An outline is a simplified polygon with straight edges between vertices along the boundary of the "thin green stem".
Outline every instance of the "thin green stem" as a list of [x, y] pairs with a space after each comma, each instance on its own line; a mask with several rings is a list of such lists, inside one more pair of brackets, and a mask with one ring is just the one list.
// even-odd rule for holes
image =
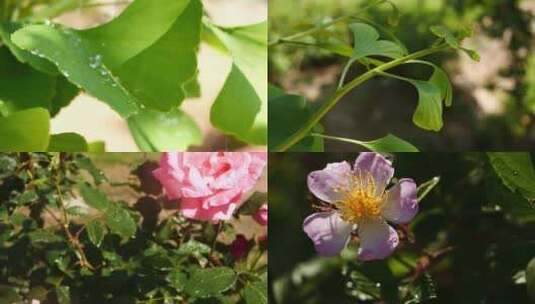
[[312, 130], [329, 111], [346, 95], [356, 87], [385, 71], [406, 63], [408, 61], [424, 57], [444, 50], [448, 48], [447, 44], [443, 44], [438, 46], [425, 49], [391, 61], [376, 67], [357, 77], [336, 91], [333, 97], [322, 105], [299, 129], [286, 140], [276, 147], [275, 146], [274, 151], [286, 151], [309, 134]]
[[435, 186], [439, 183], [440, 179], [440, 177], [436, 176], [430, 180], [418, 186], [417, 192], [418, 194], [417, 201], [419, 202], [423, 200]]
[[311, 133], [310, 136], [316, 137], [333, 140], [343, 142], [351, 143], [355, 144], [359, 144], [366, 143], [358, 140], [357, 140], [340, 137], [333, 136], [321, 134], [319, 133]]
[[263, 252], [262, 250], [258, 250], [258, 251], [254, 257], [250, 265], [249, 269], [250, 271], [254, 271], [263, 254]]
[[217, 225], [215, 235], [212, 241], [211, 249], [210, 251], [210, 255], [212, 255], [215, 249], [216, 244], [217, 240], [218, 237], [222, 230], [223, 225], [221, 221], [216, 224]]

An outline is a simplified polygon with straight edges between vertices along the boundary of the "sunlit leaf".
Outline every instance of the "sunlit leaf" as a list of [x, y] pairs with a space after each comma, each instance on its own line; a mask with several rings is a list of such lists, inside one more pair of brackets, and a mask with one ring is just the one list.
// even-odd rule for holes
[[419, 152], [417, 148], [410, 143], [392, 134], [388, 134], [387, 136], [374, 140], [370, 141], [361, 141], [353, 139], [339, 137], [316, 135], [319, 137], [325, 138], [338, 141], [345, 142], [361, 146], [371, 151], [380, 152]]
[[434, 131], [440, 131], [443, 125], [442, 112], [443, 114], [442, 94], [440, 88], [431, 82], [418, 80], [409, 80], [417, 89], [419, 98], [417, 107], [413, 115], [413, 122], [422, 129]]
[[74, 30], [52, 25], [29, 25], [12, 34], [13, 42], [18, 46], [53, 61], [64, 76], [72, 82], [78, 85], [90, 94], [107, 103], [122, 116], [127, 117], [139, 111], [146, 106], [162, 110], [168, 110], [180, 103], [185, 96], [182, 85], [197, 73], [196, 56], [200, 34], [201, 6], [199, 0], [162, 0], [158, 2], [147, 0], [136, 0], [118, 17], [108, 23], [96, 28], [85, 30]]
[[85, 139], [81, 135], [74, 133], [62, 133], [60, 134], [55, 134], [50, 137], [50, 142], [48, 147], [48, 151], [57, 152], [80, 152], [87, 151], [88, 145]]
[[12, 34], [23, 27], [23, 23], [11, 22], [0, 22], [0, 38], [6, 45], [14, 56], [22, 63], [26, 63], [30, 66], [39, 71], [46, 74], [55, 76], [59, 74], [59, 72], [54, 64], [46, 59], [40, 57], [35, 54], [33, 54], [29, 51], [22, 49], [13, 43], [11, 39], [11, 34]]
[[49, 144], [49, 132], [50, 124], [48, 111], [39, 108], [32, 109], [21, 111], [4, 118], [0, 117], [0, 151], [26, 151], [46, 151]]
[[232, 269], [227, 267], [213, 267], [215, 268], [198, 269], [193, 272], [184, 287], [184, 291], [193, 297], [202, 298], [215, 296], [227, 290], [233, 286], [237, 278], [236, 272]]
[[262, 281], [258, 281], [253, 283], [248, 283], [243, 290], [242, 293], [244, 299], [247, 304], [268, 304], [267, 291], [267, 282]]
[[354, 45], [352, 59], [357, 60], [369, 56], [382, 56], [392, 58], [398, 58], [405, 55], [405, 51], [401, 46], [394, 42], [387, 40], [379, 40], [380, 36], [375, 28], [365, 23], [354, 23], [349, 26], [354, 36]]
[[148, 110], [133, 116], [128, 119], [128, 124], [132, 135], [137, 144], [142, 151], [182, 151], [186, 150], [193, 145], [200, 145], [202, 142], [202, 133], [195, 121], [185, 113], [179, 110], [174, 110], [166, 113], [155, 111]]
[[106, 228], [102, 221], [95, 219], [86, 224], [86, 229], [90, 240], [95, 246], [100, 247], [101, 243], [104, 238], [105, 232], [106, 232]]
[[256, 24], [231, 28], [210, 26], [211, 30], [227, 49], [233, 60], [232, 69], [222, 89], [212, 107], [210, 117], [212, 124], [224, 132], [233, 135], [239, 139], [252, 144], [263, 145], [267, 143], [267, 21]]

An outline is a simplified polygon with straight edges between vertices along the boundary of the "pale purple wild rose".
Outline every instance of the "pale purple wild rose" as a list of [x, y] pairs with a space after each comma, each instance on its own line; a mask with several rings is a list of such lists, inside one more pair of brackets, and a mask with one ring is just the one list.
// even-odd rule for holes
[[313, 214], [304, 219], [303, 228], [305, 232], [313, 242], [317, 252], [323, 256], [334, 256], [339, 254], [349, 241], [352, 231], [356, 228], [360, 241], [360, 247], [358, 253], [358, 259], [365, 261], [383, 259], [389, 256], [399, 244], [399, 238], [395, 229], [390, 226], [388, 222], [398, 224], [408, 223], [418, 212], [417, 189], [415, 182], [411, 179], [407, 178], [400, 179], [397, 184], [387, 188], [394, 174], [394, 169], [389, 161], [380, 154], [368, 152], [360, 154], [357, 158], [353, 170], [348, 162], [329, 163], [323, 170], [311, 172], [308, 177], [308, 187], [315, 196], [326, 203], [325, 210]]

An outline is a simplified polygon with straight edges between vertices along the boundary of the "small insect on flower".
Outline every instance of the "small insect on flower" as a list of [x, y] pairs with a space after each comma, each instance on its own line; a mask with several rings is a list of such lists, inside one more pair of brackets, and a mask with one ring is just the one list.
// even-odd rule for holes
[[400, 179], [398, 183], [386, 189], [395, 173], [390, 161], [379, 154], [368, 152], [358, 155], [353, 170], [348, 162], [341, 162], [328, 164], [325, 169], [311, 172], [308, 177], [308, 187], [315, 196], [326, 203], [327, 208], [323, 207], [321, 211], [308, 216], [304, 221], [303, 226], [304, 231], [313, 242], [317, 252], [323, 256], [333, 256], [338, 255], [348, 242], [352, 232], [356, 229], [360, 238], [359, 259], [365, 261], [383, 259], [389, 256], [399, 244], [399, 237], [395, 229], [390, 226], [388, 222], [398, 224], [408, 223], [418, 212], [417, 189], [415, 182], [409, 178]]

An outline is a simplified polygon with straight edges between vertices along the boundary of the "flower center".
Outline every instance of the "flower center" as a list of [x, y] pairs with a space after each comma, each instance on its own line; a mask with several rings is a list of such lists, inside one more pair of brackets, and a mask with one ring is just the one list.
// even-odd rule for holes
[[336, 205], [344, 221], [356, 224], [364, 220], [380, 217], [385, 198], [384, 192], [378, 194], [376, 184], [373, 176], [369, 173], [364, 175], [358, 172], [358, 174], [352, 175], [348, 178], [350, 179], [347, 188], [337, 190], [343, 192], [343, 198], [335, 204]]

